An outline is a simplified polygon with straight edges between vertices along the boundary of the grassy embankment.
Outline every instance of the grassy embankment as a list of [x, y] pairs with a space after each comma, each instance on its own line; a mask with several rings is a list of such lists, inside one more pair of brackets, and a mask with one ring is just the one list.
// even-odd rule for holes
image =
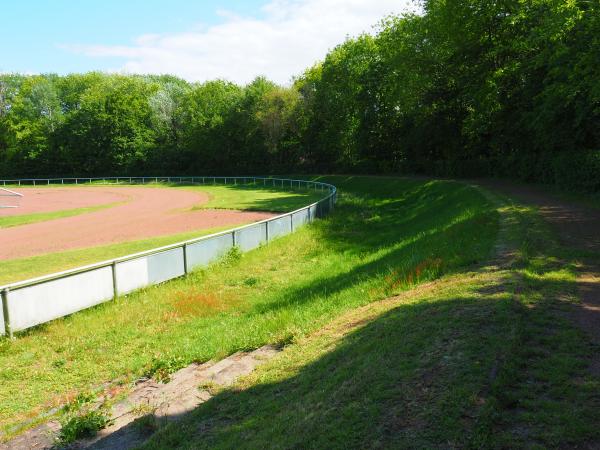
[[[233, 226], [218, 227], [152, 238], [41, 255], [1, 261], [0, 268], [0, 285], [64, 270], [179, 242], [225, 230]], [[255, 211], [286, 212], [296, 209], [322, 198], [325, 194], [321, 192], [300, 190], [286, 191], [279, 188], [267, 188], [247, 186], [185, 186], [173, 185], [173, 188], [196, 190], [207, 193], [210, 197], [208, 202], [197, 206], [192, 209], [229, 209]], [[6, 224], [18, 225], [88, 213], [109, 207], [114, 205], [102, 205], [97, 207], [54, 212], [50, 213], [16, 216], [0, 218], [0, 228]], [[143, 187], [165, 187], [164, 185], [148, 184]], [[62, 188], [74, 187], [65, 184]]]
[[[195, 410], [182, 421], [159, 431], [144, 448], [266, 448], [275, 445], [279, 448], [596, 448], [600, 443], [600, 379], [589, 370], [591, 357], [600, 350], [574, 324], [571, 313], [577, 302], [576, 265], [583, 258], [600, 260], [600, 255], [561, 247], [536, 210], [501, 199], [503, 222], [497, 257], [488, 264], [456, 272], [389, 298], [346, 312], [317, 332], [299, 336], [282, 354]], [[494, 229], [481, 223], [476, 229], [463, 223], [458, 235], [479, 241]], [[473, 248], [449, 234], [444, 242], [468, 254]], [[358, 275], [345, 281], [358, 287], [362, 282]], [[346, 233], [339, 241], [360, 240], [359, 232], [353, 239]], [[426, 211], [426, 202], [411, 211]], [[363, 304], [371, 291], [365, 290]], [[405, 231], [398, 223], [399, 236]]]
[[[157, 368], [174, 370], [191, 362], [223, 357], [236, 351], [256, 348], [267, 343], [295, 345], [333, 319], [351, 310], [408, 290], [446, 274], [457, 273], [488, 258], [496, 236], [497, 214], [495, 207], [475, 189], [457, 183], [442, 181], [422, 181], [388, 178], [353, 178], [337, 177], [329, 180], [341, 188], [342, 194], [335, 214], [241, 257], [230, 257], [209, 268], [160, 286], [146, 289], [121, 299], [39, 327], [21, 335], [15, 342], [3, 341], [0, 345], [0, 424], [6, 431], [11, 426], [109, 381], [123, 384]], [[410, 346], [413, 352], [441, 343], [433, 317], [423, 317], [419, 336], [407, 337], [405, 342], [393, 342], [394, 335], [374, 341], [374, 349], [394, 346], [402, 353], [404, 344]], [[422, 358], [401, 360], [412, 371], [435, 356], [424, 354]], [[440, 331], [446, 322], [457, 325], [454, 319], [439, 324]], [[453, 308], [450, 301], [440, 315]], [[399, 361], [395, 356], [384, 367]], [[322, 379], [324, 389], [331, 383]]]

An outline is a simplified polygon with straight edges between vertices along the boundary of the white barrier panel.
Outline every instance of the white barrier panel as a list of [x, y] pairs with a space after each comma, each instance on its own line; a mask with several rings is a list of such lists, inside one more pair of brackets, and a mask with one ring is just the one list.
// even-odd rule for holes
[[13, 331], [19, 331], [90, 307], [111, 299], [113, 295], [112, 272], [111, 266], [102, 268], [39, 284], [9, 292], [8, 301], [9, 316], [11, 320], [11, 327]]
[[314, 206], [309, 207], [310, 216], [310, 220], [311, 222], [315, 220], [317, 217], [317, 205], [312, 205]]
[[268, 225], [269, 239], [274, 239], [281, 236], [291, 233], [291, 216], [289, 215], [276, 219], [268, 221]]
[[3, 314], [2, 307], [1, 303], [0, 305], [0, 336], [4, 335], [5, 333], [5, 326]]
[[309, 213], [308, 208], [297, 212], [292, 215], [292, 219], [293, 231], [294, 231], [298, 228], [309, 222]]
[[176, 248], [167, 251], [123, 262], [116, 265], [116, 273], [118, 293], [125, 294], [140, 288], [153, 284], [159, 283], [184, 275], [183, 248]]
[[217, 260], [229, 251], [233, 246], [233, 233], [230, 233], [218, 236], [187, 245], [187, 259], [188, 269], [190, 270], [196, 267], [206, 266]]
[[235, 231], [235, 237], [236, 245], [243, 251], [248, 251], [258, 247], [262, 243], [266, 242], [266, 223], [256, 225], [244, 228], [240, 230]]

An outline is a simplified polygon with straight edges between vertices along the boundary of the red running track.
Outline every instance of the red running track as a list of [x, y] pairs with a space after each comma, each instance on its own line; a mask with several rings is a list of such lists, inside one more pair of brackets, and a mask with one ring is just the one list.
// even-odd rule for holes
[[110, 244], [205, 229], [224, 226], [234, 226], [261, 220], [274, 216], [270, 213], [224, 210], [190, 210], [195, 206], [208, 201], [208, 195], [203, 192], [166, 188], [122, 187], [49, 188], [36, 189], [30, 188], [16, 190], [24, 195], [19, 209], [0, 209], [0, 217], [71, 209], [117, 203], [109, 208], [79, 215], [8, 228], [0, 229], [0, 260], [5, 260]]

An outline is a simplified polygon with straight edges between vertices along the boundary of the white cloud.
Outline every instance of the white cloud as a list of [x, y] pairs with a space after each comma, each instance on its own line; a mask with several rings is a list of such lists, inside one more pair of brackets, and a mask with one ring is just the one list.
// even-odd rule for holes
[[227, 11], [217, 11], [223, 20], [220, 24], [208, 27], [200, 27], [186, 32], [166, 34], [150, 34], [139, 36], [131, 46], [67, 46], [70, 50], [92, 57], [118, 57], [126, 60], [120, 70], [129, 73], [171, 73], [192, 81], [203, 81], [218, 78], [222, 78], [245, 84], [260, 74], [280, 83], [288, 83], [291, 78], [324, 57], [329, 49], [342, 42], [348, 36], [355, 36], [363, 32], [371, 32], [374, 26], [385, 16], [392, 13], [396, 14], [410, 10], [411, 0], [272, 0], [263, 7], [264, 18], [243, 17]]

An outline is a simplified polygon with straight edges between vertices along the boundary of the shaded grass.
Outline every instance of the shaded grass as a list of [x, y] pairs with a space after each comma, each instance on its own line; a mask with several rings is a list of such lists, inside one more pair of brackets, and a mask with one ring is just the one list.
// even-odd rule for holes
[[384, 301], [352, 311], [313, 335], [300, 338], [279, 357], [263, 366], [228, 390], [202, 405], [180, 423], [162, 429], [144, 448], [448, 448], [465, 447], [469, 436], [464, 431], [472, 425], [484, 401], [481, 380], [485, 380], [497, 352], [503, 352], [509, 343], [497, 336], [498, 331], [510, 331], [511, 306], [507, 295], [499, 295], [482, 302], [478, 291], [493, 280], [490, 275], [472, 274], [471, 278], [449, 277], [436, 284], [412, 291], [391, 301]]
[[263, 187], [259, 184], [255, 185], [214, 185], [186, 186], [181, 188], [191, 190], [197, 190], [208, 193], [210, 197], [209, 201], [192, 209], [230, 209], [248, 211], [289, 212], [318, 201], [327, 194], [323, 191], [294, 189], [290, 191], [288, 187], [272, 187]]
[[600, 421], [600, 378], [592, 373], [589, 368], [591, 359], [600, 349], [574, 322], [574, 309], [579, 307], [577, 280], [577, 267], [583, 259], [592, 258], [598, 260], [600, 255], [560, 245], [549, 225], [545, 223], [535, 207], [512, 204], [508, 198], [510, 214], [515, 219], [509, 235], [517, 250], [510, 275], [512, 282], [510, 291], [519, 309], [510, 355], [499, 370], [497, 383], [493, 386], [494, 400], [482, 418], [486, 428], [486, 436], [496, 442], [497, 446], [527, 448], [595, 448], [600, 446], [600, 431], [597, 426]]
[[577, 300], [574, 268], [578, 252], [560, 247], [534, 208], [510, 204], [502, 209], [506, 219], [502, 237], [512, 252], [501, 261], [508, 267], [484, 266], [476, 270], [461, 271], [387, 299], [348, 312], [314, 334], [300, 337], [277, 357], [174, 424], [159, 431], [144, 448], [590, 448], [600, 445], [600, 380], [588, 371], [589, 359], [597, 350], [570, 319], [569, 314]]
[[165, 367], [174, 370], [191, 362], [223, 357], [236, 351], [252, 349], [268, 343], [293, 343], [345, 312], [487, 259], [495, 238], [498, 223], [495, 208], [475, 189], [454, 182], [334, 177], [328, 180], [340, 187], [343, 192], [334, 215], [304, 228], [265, 247], [194, 273], [189, 277], [138, 292], [120, 300], [55, 321], [24, 333], [14, 342], [4, 341], [0, 346], [0, 423], [5, 429], [54, 405], [64, 402], [80, 392], [109, 381], [125, 383], [155, 367]]

